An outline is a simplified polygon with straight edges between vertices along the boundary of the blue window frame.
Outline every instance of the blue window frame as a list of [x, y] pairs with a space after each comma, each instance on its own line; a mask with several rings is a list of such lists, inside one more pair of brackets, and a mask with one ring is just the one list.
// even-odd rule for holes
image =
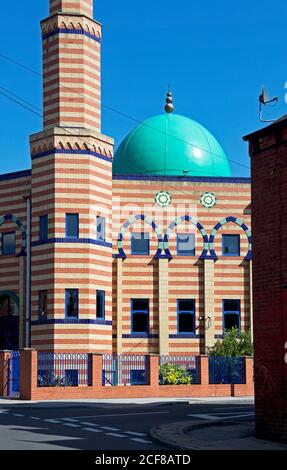
[[65, 317], [68, 319], [77, 319], [78, 317], [78, 289], [66, 289], [65, 292]]
[[177, 328], [178, 334], [195, 334], [195, 301], [188, 299], [177, 299]]
[[66, 216], [66, 237], [69, 238], [78, 238], [79, 236], [79, 214], [75, 213], [67, 213]]
[[224, 300], [223, 301], [223, 332], [229, 330], [234, 327], [238, 328], [239, 332], [240, 330], [240, 300], [226, 299]]
[[101, 216], [97, 216], [96, 224], [97, 234], [97, 240], [104, 241], [105, 241], [106, 222], [105, 218]]
[[99, 319], [104, 319], [105, 317], [105, 291], [97, 290], [96, 295], [96, 318]]
[[16, 236], [15, 232], [11, 232], [7, 233], [3, 233], [2, 236], [2, 255], [6, 256], [11, 255], [15, 255], [16, 253]]
[[224, 234], [226, 235], [222, 235], [222, 255], [225, 256], [240, 256], [240, 235]]
[[146, 382], [145, 376], [146, 372], [144, 369], [131, 369], [130, 372], [130, 384], [132, 385], [136, 385], [145, 384]]
[[177, 255], [184, 256], [194, 256], [195, 254], [195, 234], [193, 233], [178, 233], [177, 236]]
[[43, 215], [39, 217], [39, 240], [42, 241], [46, 241], [48, 238], [48, 215]]
[[131, 254], [136, 255], [149, 255], [150, 247], [149, 233], [145, 232], [133, 232], [131, 235]]
[[43, 319], [47, 319], [47, 313], [48, 315], [47, 308], [48, 290], [42, 290], [38, 292], [38, 315], [40, 320]]
[[149, 334], [149, 299], [131, 299], [131, 330], [132, 334]]
[[78, 381], [78, 370], [76, 369], [69, 369], [65, 370], [65, 386], [78, 386], [79, 382]]

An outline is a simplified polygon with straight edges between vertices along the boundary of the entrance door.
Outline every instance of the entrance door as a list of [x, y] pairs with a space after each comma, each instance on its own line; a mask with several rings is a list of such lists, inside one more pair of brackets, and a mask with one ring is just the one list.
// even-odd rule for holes
[[18, 350], [19, 346], [19, 302], [18, 297], [15, 293], [8, 291], [0, 292], [0, 350]]

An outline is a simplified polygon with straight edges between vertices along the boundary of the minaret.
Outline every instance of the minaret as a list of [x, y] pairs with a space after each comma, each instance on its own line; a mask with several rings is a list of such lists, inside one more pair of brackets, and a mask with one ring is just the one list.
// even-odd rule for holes
[[[43, 90], [44, 116], [43, 131], [30, 136], [32, 166], [31, 269], [31, 346], [39, 350], [71, 352], [112, 352], [112, 249], [111, 236], [113, 139], [101, 133], [100, 59], [102, 26], [92, 18], [93, 0], [50, 0], [50, 16], [41, 22], [43, 46]], [[47, 306], [45, 315], [39, 314], [43, 309], [39, 304], [44, 297]], [[78, 303], [72, 316], [68, 309], [71, 302]], [[100, 219], [100, 227], [105, 227], [105, 233], [100, 233], [97, 224]]]
[[93, 0], [50, 0], [50, 16], [41, 22], [41, 26], [43, 46], [43, 84], [44, 88], [43, 99], [44, 125], [45, 129], [56, 126], [90, 128], [100, 132], [101, 126], [101, 48], [102, 29], [101, 24], [93, 20]]

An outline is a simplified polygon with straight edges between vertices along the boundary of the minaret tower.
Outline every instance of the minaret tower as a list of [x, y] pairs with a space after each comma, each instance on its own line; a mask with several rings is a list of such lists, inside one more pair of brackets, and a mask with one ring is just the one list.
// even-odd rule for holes
[[76, 352], [110, 352], [112, 343], [111, 321], [112, 297], [112, 253], [111, 246], [112, 173], [113, 139], [101, 134], [101, 48], [102, 26], [93, 19], [93, 0], [50, 0], [50, 16], [41, 22], [43, 50], [43, 131], [30, 137], [32, 169], [31, 224], [31, 346], [41, 350]]

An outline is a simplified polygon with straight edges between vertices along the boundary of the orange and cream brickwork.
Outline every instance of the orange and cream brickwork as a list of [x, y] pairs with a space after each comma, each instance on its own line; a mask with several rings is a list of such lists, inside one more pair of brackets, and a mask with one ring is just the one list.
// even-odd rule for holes
[[[192, 176], [166, 177], [113, 174], [114, 140], [101, 133], [101, 57], [102, 25], [93, 19], [93, 0], [50, 0], [50, 16], [41, 22], [43, 49], [43, 130], [30, 137], [31, 169], [0, 176], [0, 231], [2, 239], [2, 251], [0, 255], [0, 301], [10, 298], [18, 304], [18, 347], [30, 347], [40, 351], [132, 354], [193, 355], [205, 354], [223, 332], [223, 299], [240, 301], [240, 329], [245, 332], [251, 328], [251, 247], [250, 182], [248, 178]], [[149, 328], [147, 334], [132, 334], [131, 299], [149, 299]], [[177, 299], [194, 300], [195, 334], [180, 334], [178, 328]], [[131, 250], [131, 235], [134, 231], [149, 235], [149, 254], [133, 254]], [[240, 253], [235, 256], [222, 256], [222, 234], [237, 235], [240, 239]], [[177, 254], [177, 235], [181, 233], [195, 235], [195, 254]], [[78, 291], [78, 316], [70, 320], [66, 314], [66, 293], [69, 289]], [[66, 214], [78, 214], [78, 235], [69, 239], [66, 233]], [[3, 234], [16, 232], [16, 251], [7, 255], [3, 251]], [[168, 207], [161, 207], [154, 201], [158, 191], [166, 191], [172, 196]], [[44, 215], [48, 218], [47, 239], [40, 240], [39, 218]], [[205, 191], [216, 195], [216, 205], [205, 207], [200, 198]], [[47, 304], [44, 318], [39, 318], [39, 294], [47, 291]], [[96, 291], [104, 293], [104, 316], [97, 316]], [[97, 238], [97, 216], [105, 220], [105, 239]]]

